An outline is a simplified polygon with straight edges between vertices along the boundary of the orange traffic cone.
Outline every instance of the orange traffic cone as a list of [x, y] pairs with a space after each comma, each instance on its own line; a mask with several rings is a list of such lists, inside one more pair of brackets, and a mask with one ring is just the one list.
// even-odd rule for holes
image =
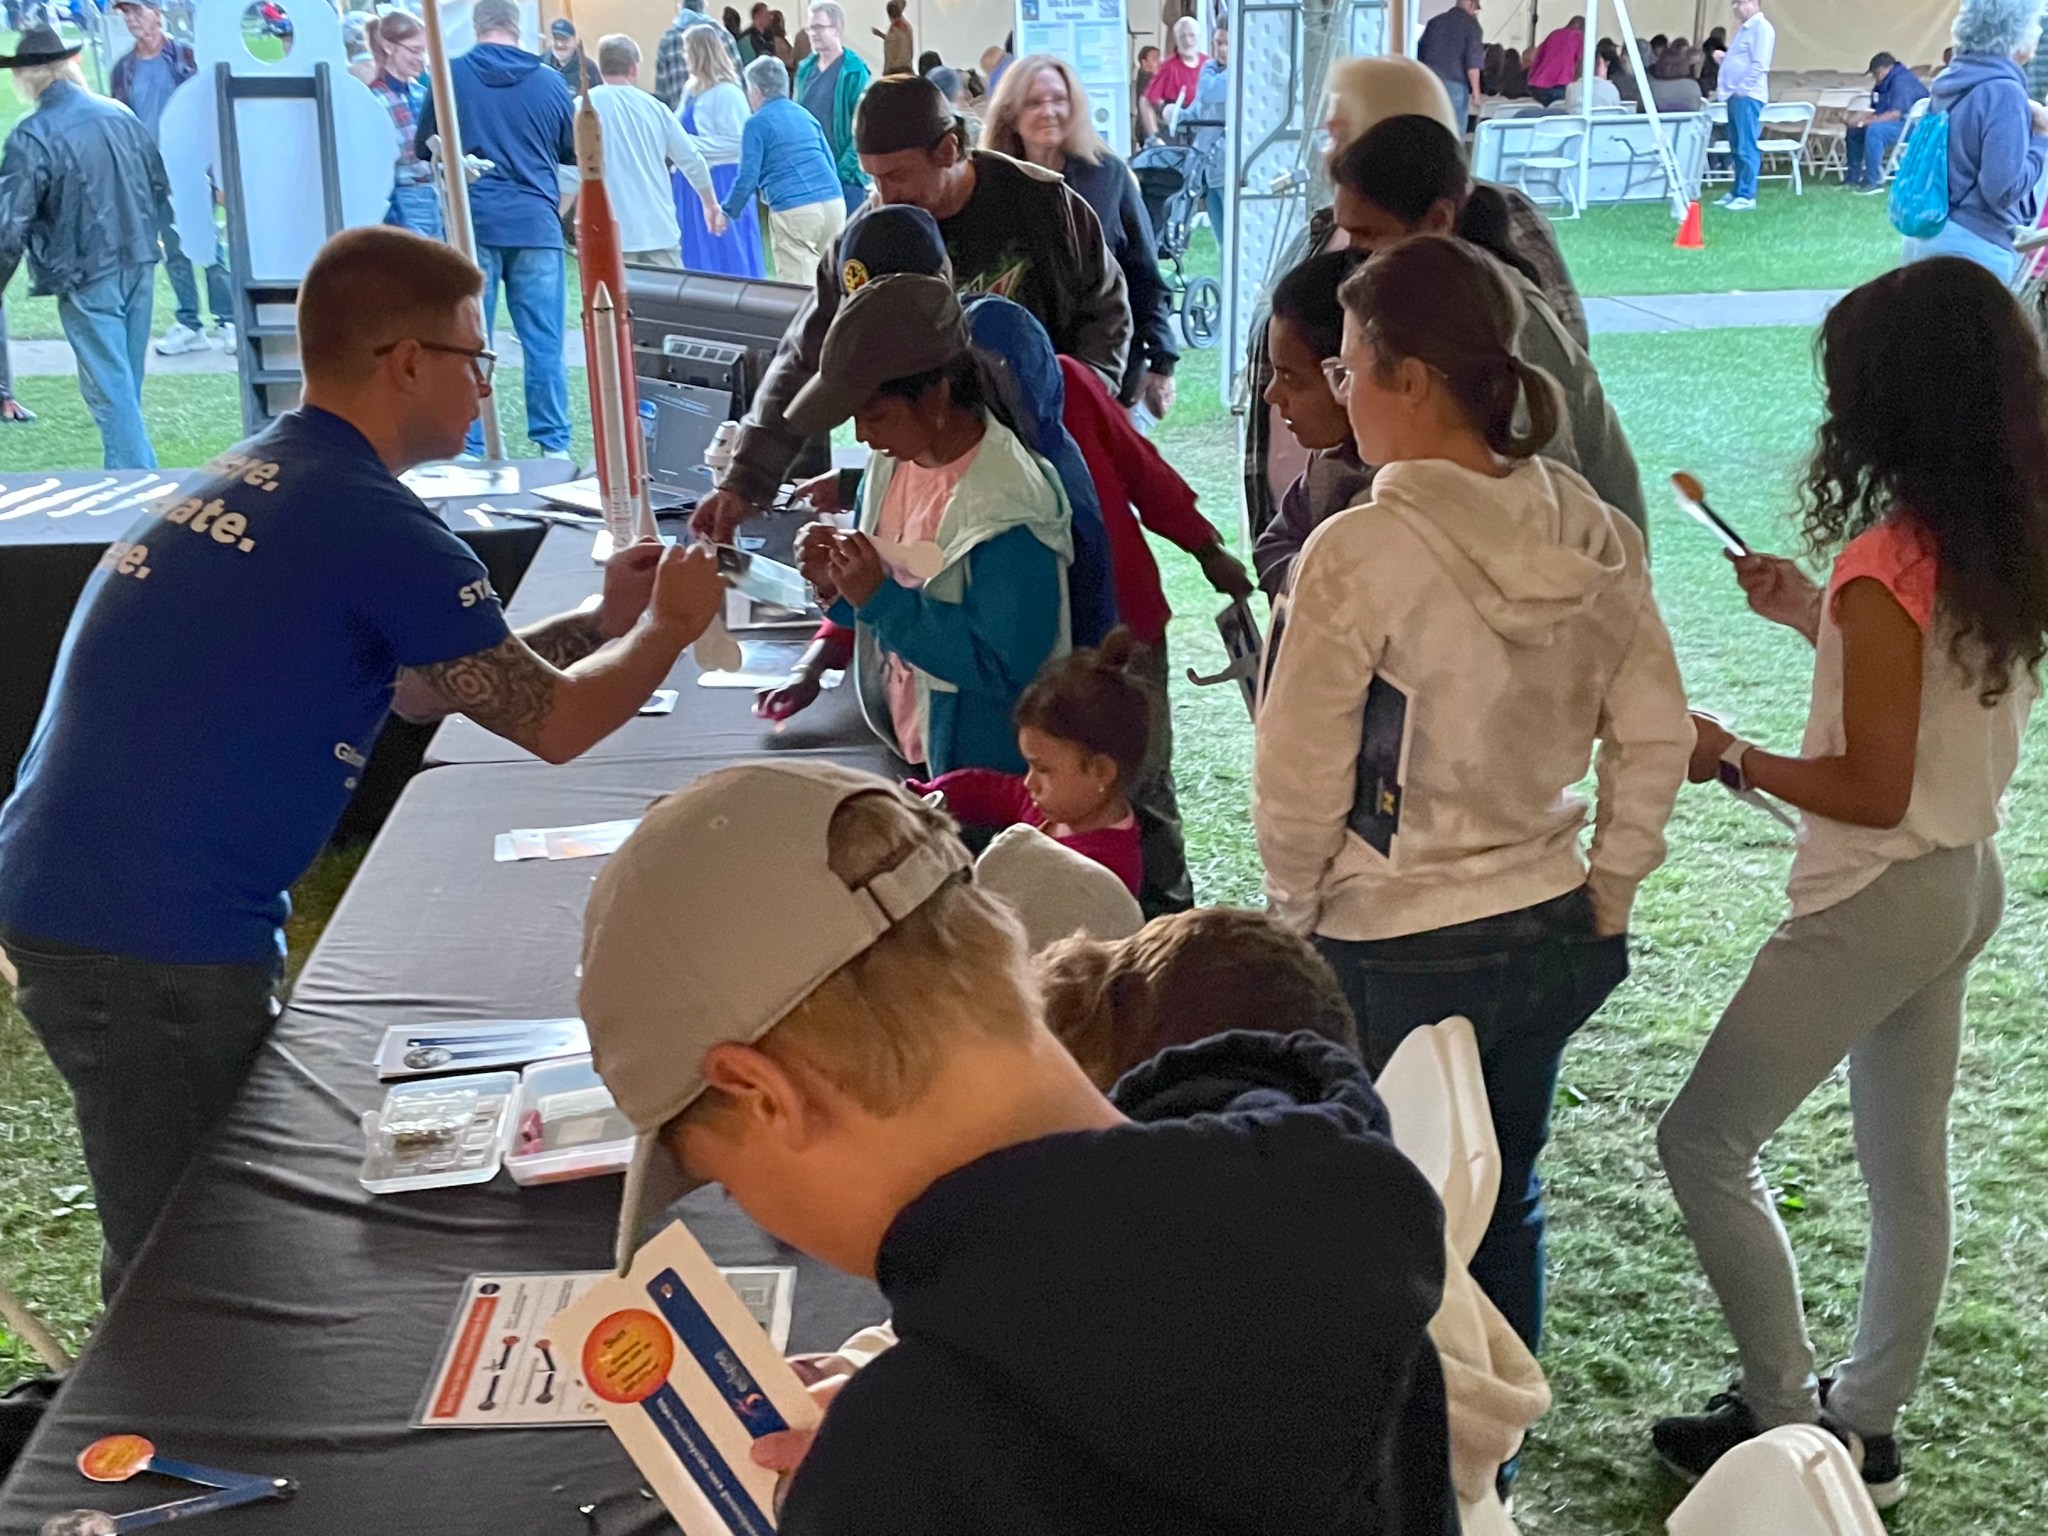
[[1674, 247], [1679, 249], [1698, 250], [1704, 248], [1701, 207], [1696, 198], [1690, 204], [1682, 221], [1674, 242]]

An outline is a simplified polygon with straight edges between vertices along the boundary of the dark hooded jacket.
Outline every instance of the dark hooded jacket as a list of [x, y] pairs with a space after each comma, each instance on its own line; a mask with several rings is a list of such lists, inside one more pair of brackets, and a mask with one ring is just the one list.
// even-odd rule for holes
[[1316, 1037], [1237, 1034], [1169, 1051], [1119, 1082], [1114, 1097], [1134, 1123], [1043, 1138], [994, 1152], [940, 1179], [897, 1216], [880, 1248], [878, 1273], [901, 1342], [861, 1371], [839, 1395], [793, 1483], [779, 1528], [784, 1536], [982, 1536], [1438, 1536], [1457, 1527], [1449, 1505], [1441, 1379], [1426, 1330], [1445, 1277], [1441, 1208], [1421, 1175], [1390, 1143], [1386, 1115], [1355, 1056]]
[[[493, 162], [495, 169], [471, 185], [469, 194], [477, 245], [504, 248], [562, 248], [557, 165], [574, 165], [573, 98], [564, 77], [537, 56], [509, 44], [480, 43], [450, 64], [465, 153]], [[429, 158], [428, 142], [439, 130], [431, 95], [419, 115], [415, 147], [421, 159]]]

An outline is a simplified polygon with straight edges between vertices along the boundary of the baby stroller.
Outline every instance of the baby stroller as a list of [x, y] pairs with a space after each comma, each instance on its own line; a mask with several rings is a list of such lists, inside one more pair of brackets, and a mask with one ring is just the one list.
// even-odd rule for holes
[[1168, 283], [1184, 341], [1195, 349], [1208, 349], [1217, 344], [1222, 314], [1221, 284], [1209, 276], [1188, 280], [1183, 266], [1194, 218], [1202, 207], [1201, 155], [1190, 144], [1168, 141], [1150, 145], [1133, 155], [1130, 163], [1155, 234], [1160, 259], [1172, 267]]

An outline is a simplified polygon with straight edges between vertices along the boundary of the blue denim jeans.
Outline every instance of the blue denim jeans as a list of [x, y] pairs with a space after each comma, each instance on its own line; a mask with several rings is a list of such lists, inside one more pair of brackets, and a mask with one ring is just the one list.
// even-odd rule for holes
[[1847, 128], [1845, 137], [1846, 179], [1850, 185], [1874, 187], [1882, 184], [1885, 159], [1903, 135], [1904, 124], [1898, 120]]
[[1537, 1160], [1549, 1136], [1552, 1107], [1566, 1045], [1628, 974], [1627, 940], [1594, 937], [1590, 899], [1582, 889], [1541, 905], [1451, 927], [1387, 940], [1359, 942], [1317, 938], [1314, 942], [1340, 979], [1356, 1016], [1364, 1059], [1376, 1075], [1408, 1033], [1460, 1014], [1473, 1024], [1500, 1154], [1501, 1180], [1493, 1219], [1469, 1269], [1532, 1352], [1540, 1346], [1545, 1294], [1545, 1216]]
[[[193, 263], [185, 252], [174, 224], [167, 219], [159, 222], [157, 233], [162, 249], [167, 278], [173, 289], [176, 321], [194, 331], [201, 329], [198, 292]], [[206, 265], [208, 308], [216, 325], [234, 322], [226, 265], [214, 260]]]
[[[565, 274], [564, 252], [560, 247], [506, 247], [478, 246], [477, 259], [485, 274], [483, 301], [487, 322], [495, 322], [500, 285], [504, 288], [507, 307], [524, 356], [523, 379], [528, 438], [544, 453], [567, 454], [571, 443], [567, 382], [563, 354]], [[483, 447], [481, 424], [472, 424], [467, 446], [470, 453], [481, 454]]]
[[869, 194], [869, 188], [863, 185], [842, 183], [842, 192], [847, 211], [849, 216], [858, 211], [866, 202]]
[[1727, 100], [1729, 143], [1735, 178], [1732, 195], [1737, 198], [1754, 198], [1757, 194], [1761, 160], [1758, 144], [1762, 104], [1752, 97], [1737, 95]]
[[431, 181], [395, 185], [384, 221], [388, 225], [405, 228], [437, 240], [445, 238], [443, 215], [437, 190]]
[[141, 407], [144, 365], [151, 336], [154, 266], [137, 264], [57, 299], [60, 324], [77, 360], [79, 389], [102, 437], [105, 467], [155, 469], [157, 462], [145, 428]]
[[0, 928], [0, 941], [19, 976], [15, 1002], [70, 1088], [103, 1231], [102, 1288], [109, 1300], [187, 1168], [231, 1105], [277, 1017], [281, 962], [244, 965], [164, 965], [97, 952]]

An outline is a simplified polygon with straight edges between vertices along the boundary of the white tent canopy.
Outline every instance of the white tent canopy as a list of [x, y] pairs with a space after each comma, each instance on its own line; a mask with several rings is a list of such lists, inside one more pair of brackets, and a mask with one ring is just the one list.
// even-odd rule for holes
[[[1914, 67], [1938, 63], [1948, 43], [1958, 4], [1954, 0], [1765, 0], [1765, 12], [1777, 30], [1776, 69], [1791, 71], [1820, 69], [1859, 73], [1873, 54], [1886, 50]], [[1582, 0], [1486, 0], [1480, 15], [1488, 40], [1524, 50], [1583, 8]], [[1631, 0], [1630, 11], [1641, 35], [1685, 36], [1696, 43], [1713, 27], [1735, 28], [1726, 0]], [[1448, 8], [1453, 0], [1419, 0], [1420, 21]]]

